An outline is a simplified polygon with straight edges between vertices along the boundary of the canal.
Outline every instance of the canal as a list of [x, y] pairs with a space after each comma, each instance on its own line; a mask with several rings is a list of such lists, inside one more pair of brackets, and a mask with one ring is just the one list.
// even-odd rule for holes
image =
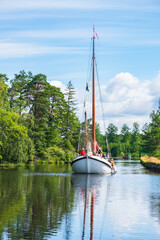
[[70, 240], [87, 239], [130, 239], [146, 239], [160, 239], [160, 174], [153, 173], [145, 169], [140, 165], [139, 160], [125, 161], [117, 160], [116, 164], [118, 171], [115, 175], [73, 175], [69, 166], [36, 165], [11, 169], [0, 169], [0, 239], [54, 239], [58, 240], [63, 239]]

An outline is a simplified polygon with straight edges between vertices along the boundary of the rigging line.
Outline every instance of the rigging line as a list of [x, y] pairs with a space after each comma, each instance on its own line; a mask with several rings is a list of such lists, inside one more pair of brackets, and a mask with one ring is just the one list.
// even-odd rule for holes
[[104, 127], [104, 131], [106, 131], [105, 121], [104, 116], [104, 111], [102, 101], [102, 97], [100, 89], [100, 83], [98, 73], [97, 66], [97, 62], [95, 63], [96, 67], [96, 72], [98, 83], [99, 93], [101, 105], [102, 114]]
[[101, 105], [102, 114], [103, 120], [104, 129], [105, 133], [106, 141], [108, 153], [111, 158], [111, 151], [109, 145], [108, 138], [107, 140], [106, 128], [104, 115], [104, 111], [102, 101], [102, 97], [100, 89], [100, 84], [98, 72], [97, 66], [97, 62], [95, 62], [96, 68], [96, 72], [98, 83], [99, 93]]
[[[77, 151], [79, 154], [80, 148], [80, 144], [81, 134], [83, 131], [83, 126], [82, 122], [83, 124], [83, 120], [80, 124], [79, 133], [78, 144]], [[84, 114], [85, 110], [83, 105], [83, 108], [81, 120], [83, 119]]]
[[[91, 118], [91, 111], [92, 113], [91, 108], [91, 104], [92, 94], [88, 94], [89, 110], [89, 112], [88, 117], [90, 115]], [[92, 63], [90, 66], [90, 70], [89, 79], [91, 79], [92, 71]]]
[[[88, 75], [90, 79], [91, 72], [91, 68], [90, 64], [91, 66], [90, 61], [91, 61], [90, 59], [91, 53], [92, 41], [91, 39], [90, 46], [88, 61], [87, 73], [86, 80], [86, 85], [87, 83]], [[84, 114], [86, 106], [87, 98], [88, 94], [86, 94], [86, 87], [85, 85], [84, 92], [84, 97], [83, 108], [81, 120], [83, 119]], [[78, 145], [77, 152], [79, 152], [80, 145], [81, 131], [83, 130], [83, 126], [81, 123], [80, 127], [80, 131], [79, 129], [80, 135], [79, 133]], [[90, 65], [90, 69], [89, 71], [89, 67]]]
[[[90, 76], [90, 72], [89, 68], [90, 64], [90, 60], [91, 52], [92, 42], [91, 40], [90, 45], [89, 53], [88, 60], [87, 72], [86, 79], [86, 84], [87, 84], [88, 77]], [[85, 109], [85, 105], [86, 99], [88, 95], [86, 94], [87, 90], [86, 92], [86, 85], [84, 90], [85, 91], [84, 94], [84, 107]]]
[[[92, 42], [91, 40], [90, 45], [89, 53], [88, 60], [87, 72], [86, 79], [86, 83], [87, 85], [87, 81], [90, 75], [90, 69], [89, 71], [90, 66], [89, 68], [90, 64], [90, 60], [91, 52]], [[84, 102], [85, 104], [86, 98], [86, 85], [85, 87], [85, 92], [84, 97], [85, 95]]]
[[90, 59], [91, 54], [92, 42], [92, 41], [91, 39], [89, 52], [88, 62], [87, 71], [86, 81], [87, 83], [89, 69], [90, 65], [90, 63], [91, 57]]

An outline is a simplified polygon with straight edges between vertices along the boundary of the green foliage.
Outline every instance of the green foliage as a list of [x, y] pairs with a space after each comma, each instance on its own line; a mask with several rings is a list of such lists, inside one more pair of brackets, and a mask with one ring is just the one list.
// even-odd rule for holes
[[122, 142], [121, 150], [126, 154], [128, 154], [129, 153], [131, 149], [131, 145], [130, 143], [131, 139], [131, 135], [129, 127], [125, 124], [122, 126], [121, 133], [121, 144]]
[[30, 80], [33, 77], [31, 72], [28, 72], [28, 74], [24, 71], [20, 71], [20, 73], [19, 74], [15, 74], [15, 78], [10, 81], [11, 86], [8, 90], [8, 94], [10, 102], [10, 106], [14, 112], [15, 112], [21, 115], [24, 110], [26, 109], [28, 100], [27, 95], [27, 87]]
[[153, 111], [150, 115], [151, 121], [149, 124], [145, 124], [143, 130], [143, 137], [142, 135], [143, 142], [144, 152], [148, 153], [149, 152], [153, 154], [154, 156], [159, 157], [160, 157], [160, 105], [157, 111]]
[[9, 107], [7, 92], [7, 87], [8, 87], [6, 83], [8, 80], [7, 76], [4, 74], [0, 74], [0, 108], [8, 109]]
[[143, 153], [144, 154], [151, 155], [156, 157], [160, 157], [160, 105], [157, 111], [153, 111], [150, 115], [151, 121], [149, 124], [145, 124], [142, 130], [143, 133], [140, 133], [140, 131], [138, 123], [133, 123], [133, 131], [131, 132], [129, 128], [126, 124], [123, 125], [120, 134], [117, 134], [118, 130], [113, 124], [110, 124], [107, 129], [107, 136], [109, 140], [112, 156], [120, 156], [122, 151], [126, 156], [126, 154], [130, 154], [133, 156], [139, 156]]
[[[6, 83], [8, 79], [5, 74], [0, 74], [0, 105], [1, 109], [0, 130], [0, 161], [17, 162], [27, 162], [33, 159], [33, 155], [44, 160], [47, 156], [50, 162], [69, 161], [74, 155], [78, 145], [80, 129], [80, 123], [76, 115], [76, 110], [75, 91], [71, 81], [67, 85], [65, 94], [63, 94], [59, 88], [50, 85], [47, 81], [46, 75], [42, 74], [33, 75], [31, 72], [20, 71], [10, 82], [10, 86], [9, 89]], [[106, 135], [109, 142], [112, 156], [122, 156], [130, 153], [133, 156], [139, 156], [142, 152], [159, 157], [160, 155], [160, 106], [158, 111], [153, 111], [150, 116], [151, 118], [151, 123], [144, 126], [142, 135], [140, 132], [138, 123], [133, 123], [133, 128], [132, 132], [126, 124], [123, 125], [120, 133], [114, 124], [109, 124], [105, 136], [101, 133], [99, 124], [96, 123], [96, 139], [98, 143], [102, 148], [104, 152], [107, 152], [106, 141]], [[88, 123], [88, 140], [91, 142], [92, 121], [89, 118]], [[85, 132], [81, 130], [81, 143], [85, 144]], [[81, 124], [84, 128], [84, 123]]]
[[75, 153], [73, 152], [73, 148], [70, 152], [69, 150], [65, 151], [61, 148], [55, 145], [54, 146], [47, 148], [45, 153], [45, 157], [49, 163], [60, 163], [69, 162], [75, 157]]
[[108, 151], [107, 150], [106, 141], [106, 137], [101, 133], [99, 124], [97, 123], [95, 123], [95, 129], [96, 141], [98, 142], [99, 146], [101, 146], [104, 152]]
[[137, 156], [140, 155], [142, 148], [142, 136], [141, 136], [138, 123], [134, 122], [136, 123], [133, 123], [133, 130], [131, 138], [131, 146], [130, 150], [131, 148], [131, 153], [133, 153]]
[[121, 152], [120, 155], [120, 157], [124, 157], [124, 152]]
[[[6, 83], [8, 79], [5, 74], [0, 74], [0, 106], [1, 110], [0, 129], [0, 160], [10, 162], [27, 162], [33, 159], [34, 155], [44, 160], [47, 152], [54, 160], [68, 161], [75, 152], [75, 147], [77, 147], [79, 135], [79, 127], [80, 125], [79, 120], [76, 115], [75, 91], [71, 82], [68, 83], [65, 96], [60, 90], [60, 89], [50, 85], [47, 81], [47, 77], [42, 74], [33, 75], [30, 71], [27, 73], [23, 70], [16, 74], [10, 82], [10, 85], [9, 89]], [[4, 108], [9, 112], [1, 112]], [[62, 147], [67, 151], [63, 152]]]
[[65, 95], [66, 99], [65, 110], [65, 116], [63, 124], [63, 134], [65, 138], [69, 140], [74, 147], [77, 147], [78, 143], [78, 138], [79, 134], [80, 124], [78, 119], [76, 116], [76, 110], [75, 91], [73, 86], [70, 80], [67, 86]]
[[66, 139], [64, 144], [64, 148], [67, 150], [74, 151], [74, 148], [71, 143], [68, 139]]
[[52, 146], [54, 147], [50, 147], [46, 149], [45, 155], [49, 163], [50, 162], [56, 163], [60, 161], [65, 161], [65, 151], [61, 148], [57, 146]]
[[16, 163], [21, 162], [27, 162], [33, 160], [34, 154], [34, 149], [32, 141], [28, 136], [26, 127], [21, 124], [19, 124], [19, 115], [15, 113], [9, 112], [5, 111], [7, 110], [0, 109], [0, 140], [1, 144], [0, 145], [0, 149], [1, 161], [12, 162]]
[[117, 142], [118, 140], [117, 136], [118, 130], [118, 129], [114, 124], [110, 123], [107, 129], [107, 137], [109, 142]]
[[[47, 81], [46, 75], [42, 74], [33, 75], [31, 72], [26, 73], [23, 69], [10, 81], [10, 87], [7, 86], [8, 77], [4, 74], [0, 74], [0, 161], [15, 162], [27, 162], [33, 159], [33, 155], [44, 160], [48, 155], [52, 162], [63, 161], [70, 161], [74, 155], [78, 145], [80, 129], [80, 123], [76, 115], [76, 111], [75, 90], [70, 80], [67, 85], [65, 94], [63, 94], [59, 88], [50, 85]], [[151, 122], [143, 127], [143, 133], [140, 133], [138, 122], [133, 123], [133, 130], [132, 132], [126, 124], [123, 125], [120, 133], [114, 124], [110, 123], [107, 129], [105, 137], [100, 131], [99, 124], [96, 123], [96, 139], [98, 143], [102, 148], [104, 152], [107, 152], [106, 143], [106, 135], [109, 142], [112, 156], [122, 156], [130, 153], [133, 156], [140, 156], [142, 153], [155, 156], [160, 158], [160, 105], [158, 109], [150, 114]], [[88, 140], [91, 142], [92, 121], [89, 118], [88, 123]], [[81, 145], [85, 143], [85, 132], [81, 130]], [[84, 123], [81, 124], [84, 128]]]
[[124, 157], [124, 155], [130, 154], [136, 156], [136, 157], [139, 156], [142, 150], [142, 138], [139, 130], [139, 126], [137, 122], [133, 123], [133, 131], [131, 132], [129, 127], [125, 124], [122, 126], [121, 131], [118, 135], [118, 129], [115, 125], [111, 124], [110, 123], [107, 129], [107, 138], [108, 138], [112, 156], [117, 157], [117, 156]]
[[[8, 104], [13, 112], [18, 113], [16, 122], [16, 128], [21, 128], [17, 134], [17, 139], [13, 139], [14, 149], [19, 148], [19, 151], [15, 151], [15, 155], [14, 159], [18, 158], [18, 161], [23, 161], [27, 148], [32, 148], [31, 153], [35, 148], [35, 156], [45, 160], [46, 153], [50, 147], [55, 147], [54, 152], [57, 148], [62, 147], [69, 151], [75, 152], [75, 148], [78, 144], [79, 128], [80, 123], [76, 116], [75, 99], [74, 100], [75, 91], [71, 82], [68, 83], [65, 96], [60, 90], [60, 89], [50, 85], [47, 81], [47, 77], [43, 74], [34, 75], [30, 72], [26, 73], [23, 69], [10, 81], [10, 86], [8, 89], [8, 98], [7, 95], [7, 87], [6, 83], [7, 79], [6, 75], [0, 75], [0, 107], [4, 108]], [[12, 140], [12, 131], [7, 135], [6, 139], [7, 145]], [[9, 161], [13, 161], [13, 150], [10, 153], [6, 152]], [[26, 136], [21, 137], [20, 130], [26, 132]], [[5, 149], [3, 142], [0, 146], [5, 152], [8, 148]], [[28, 157], [26, 161], [32, 158], [30, 153], [28, 151]], [[8, 116], [12, 113], [8, 112]]]

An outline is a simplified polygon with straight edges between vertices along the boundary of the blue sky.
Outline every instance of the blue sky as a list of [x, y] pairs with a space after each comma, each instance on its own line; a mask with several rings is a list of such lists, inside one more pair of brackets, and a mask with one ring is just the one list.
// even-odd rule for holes
[[[30, 71], [34, 74], [41, 73], [46, 74], [51, 84], [58, 86], [63, 90], [70, 79], [77, 92], [77, 97], [80, 109], [82, 105], [82, 92], [86, 79], [90, 41], [92, 34], [93, 21], [101, 42], [97, 42], [97, 60], [102, 91], [106, 124], [111, 122], [121, 127], [123, 123], [127, 123], [131, 127], [133, 122], [138, 121], [141, 127], [149, 120], [148, 116], [152, 110], [157, 108], [160, 89], [160, 76], [159, 72], [160, 68], [160, 0], [87, 0], [44, 0], [0, 0], [0, 72], [6, 73], [10, 79], [21, 70]], [[97, 120], [101, 125], [102, 121], [99, 113]], [[97, 108], [100, 102], [97, 98]]]

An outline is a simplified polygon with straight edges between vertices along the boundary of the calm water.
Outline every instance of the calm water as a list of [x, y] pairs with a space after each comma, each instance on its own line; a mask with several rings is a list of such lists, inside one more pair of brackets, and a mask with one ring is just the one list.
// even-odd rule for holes
[[151, 173], [143, 168], [138, 161], [132, 161], [128, 162], [116, 161], [116, 165], [118, 170], [117, 174], [109, 176], [103, 175], [73, 175], [69, 166], [55, 167], [51, 165], [47, 166], [32, 166], [25, 168], [20, 168], [11, 170], [3, 169], [0, 170], [0, 239], [63, 239], [73, 240], [84, 239], [126, 239], [130, 240], [135, 239], [152, 239], [160, 239], [160, 175]]

